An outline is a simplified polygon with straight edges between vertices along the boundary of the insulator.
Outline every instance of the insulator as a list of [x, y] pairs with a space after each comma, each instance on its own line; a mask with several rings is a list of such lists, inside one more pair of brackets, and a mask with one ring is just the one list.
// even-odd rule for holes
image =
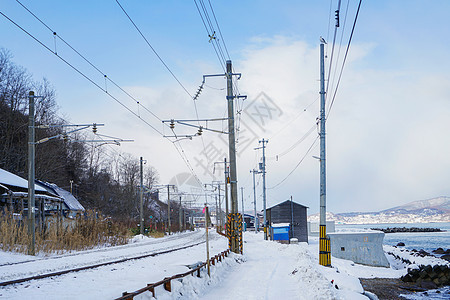
[[63, 140], [64, 142], [68, 142], [68, 138], [67, 134], [64, 134], [63, 136]]
[[197, 133], [199, 136], [202, 135], [203, 132], [202, 127], [199, 127], [198, 133]]
[[95, 122], [93, 125], [93, 129], [92, 130], [95, 135], [97, 132], [97, 127]]
[[339, 10], [336, 10], [335, 12], [336, 26], [337, 27], [339, 27], [340, 26], [339, 21]]
[[171, 129], [174, 129], [175, 123], [174, 125], [174, 120], [172, 119], [169, 126], [170, 126]]

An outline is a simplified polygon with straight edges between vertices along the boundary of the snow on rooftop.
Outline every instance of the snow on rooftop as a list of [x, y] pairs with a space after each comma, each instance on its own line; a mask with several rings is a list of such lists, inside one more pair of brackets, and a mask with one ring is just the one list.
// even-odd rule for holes
[[71, 210], [80, 210], [84, 211], [85, 209], [79, 202], [70, 192], [63, 189], [59, 187], [55, 184], [46, 182], [39, 181], [39, 184], [49, 189], [52, 193], [56, 193], [59, 196], [63, 198], [64, 202], [68, 207]]
[[[16, 187], [22, 188], [24, 189], [28, 189], [28, 181], [21, 177], [0, 168], [0, 183], [3, 184]], [[40, 186], [35, 184], [35, 191], [36, 191], [47, 192], [45, 191], [47, 190]]]

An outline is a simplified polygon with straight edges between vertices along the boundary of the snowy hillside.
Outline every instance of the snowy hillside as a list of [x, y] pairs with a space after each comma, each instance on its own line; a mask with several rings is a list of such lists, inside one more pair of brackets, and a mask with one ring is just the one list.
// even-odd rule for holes
[[[378, 212], [362, 212], [340, 213], [335, 214], [327, 211], [327, 220], [345, 224], [366, 224], [389, 223], [418, 223], [441, 222], [450, 222], [450, 197], [439, 197], [430, 199], [411, 202], [407, 204], [388, 209]], [[308, 221], [317, 222], [319, 221], [319, 214], [308, 216]]]

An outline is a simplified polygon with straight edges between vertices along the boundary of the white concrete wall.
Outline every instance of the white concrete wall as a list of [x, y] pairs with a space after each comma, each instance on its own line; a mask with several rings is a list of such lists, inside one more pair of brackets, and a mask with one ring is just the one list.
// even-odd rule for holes
[[[307, 227], [308, 225], [308, 236], [314, 237], [318, 237], [319, 235], [319, 223], [317, 222], [308, 222]], [[331, 233], [335, 232], [335, 221], [327, 221], [326, 224], [326, 231], [327, 233]]]
[[384, 236], [384, 232], [355, 232], [343, 233], [329, 233], [331, 251], [331, 255], [335, 257], [350, 260], [356, 263], [373, 266], [384, 267], [389, 267], [389, 263], [384, 253], [382, 246]]

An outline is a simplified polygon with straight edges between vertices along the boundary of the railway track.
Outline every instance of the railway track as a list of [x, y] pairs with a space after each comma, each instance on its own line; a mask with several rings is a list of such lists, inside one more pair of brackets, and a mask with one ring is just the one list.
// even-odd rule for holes
[[39, 262], [48, 260], [52, 260], [70, 257], [84, 255], [91, 253], [111, 252], [121, 248], [133, 248], [144, 247], [150, 245], [155, 245], [169, 242], [170, 241], [191, 236], [198, 234], [198, 233], [194, 231], [192, 232], [188, 232], [181, 235], [175, 235], [167, 237], [163, 239], [149, 240], [151, 241], [141, 243], [131, 244], [127, 244], [113, 247], [98, 249], [88, 250], [80, 252], [55, 256], [39, 258], [10, 263], [0, 264], [0, 269], [4, 266], [19, 265], [34, 262]]
[[[199, 245], [205, 243], [204, 236], [197, 233], [200, 237], [195, 237], [195, 233], [191, 234], [187, 234], [172, 238], [167, 238], [162, 241], [155, 243], [148, 243], [133, 245], [131, 245], [127, 248], [136, 247], [142, 247], [169, 242], [175, 240], [182, 240], [187, 237], [194, 236], [195, 239], [193, 240], [187, 245], [173, 247], [173, 246], [166, 247], [153, 252], [133, 256], [95, 264], [74, 268], [51, 272], [43, 274], [31, 276], [0, 282], [0, 287], [26, 282], [26, 281], [37, 280], [52, 277], [63, 275], [69, 273], [82, 271], [92, 269], [114, 264], [122, 263], [127, 261], [141, 259], [151, 257], [181, 250]], [[4, 264], [3, 266], [10, 266], [15, 264], [20, 265], [20, 264], [24, 265], [27, 263], [33, 263], [45, 261], [46, 259], [39, 259], [35, 260], [31, 260], [9, 264]], [[114, 251], [114, 249], [102, 249], [89, 252], [88, 254], [99, 252]], [[87, 253], [77, 253], [70, 255], [56, 257], [59, 259], [63, 259], [69, 256], [81, 255]], [[51, 259], [53, 258], [46, 258]], [[1, 271], [1, 265], [0, 270]]]

